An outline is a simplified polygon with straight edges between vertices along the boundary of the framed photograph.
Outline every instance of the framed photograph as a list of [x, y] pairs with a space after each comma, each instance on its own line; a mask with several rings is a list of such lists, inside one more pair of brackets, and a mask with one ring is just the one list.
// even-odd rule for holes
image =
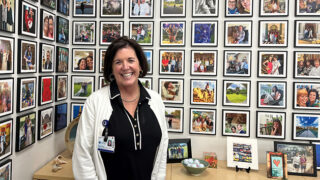
[[285, 109], [286, 107], [287, 98], [286, 87], [286, 82], [284, 82], [258, 81], [257, 84], [258, 94], [257, 98], [257, 102], [258, 108], [270, 108]]
[[72, 44], [75, 45], [95, 45], [96, 41], [96, 21], [73, 21], [73, 39]]
[[165, 117], [167, 122], [168, 132], [174, 132], [183, 133], [184, 119], [184, 108], [182, 107], [172, 107], [166, 106], [165, 109]]
[[192, 17], [218, 17], [219, 1], [220, 0], [210, 0], [206, 1], [198, 0], [192, 0]]
[[70, 118], [71, 116], [70, 122], [71, 122], [78, 117], [79, 117], [81, 116], [84, 105], [84, 103], [71, 103], [71, 114]]
[[2, 62], [0, 68], [0, 74], [13, 74], [14, 72], [14, 67], [13, 69], [14, 64], [15, 48], [15, 39], [10, 37], [0, 36], [0, 55], [2, 58]]
[[167, 163], [179, 163], [183, 160], [185, 159], [192, 158], [191, 143], [191, 139], [189, 138], [187, 139], [169, 139], [167, 155]]
[[40, 67], [39, 70], [41, 72], [54, 72], [53, 61], [54, 63], [55, 56], [54, 58], [55, 53], [55, 49], [54, 45], [44, 44], [45, 43], [40, 43], [40, 54], [39, 59], [40, 57], [39, 66]]
[[287, 76], [287, 57], [288, 52], [286, 51], [258, 51], [258, 77], [282, 78], [286, 78]]
[[[252, 38], [251, 40], [252, 34], [252, 21], [225, 21], [225, 38], [224, 43], [225, 41], [225, 47], [251, 47], [252, 45]], [[244, 1], [250, 1], [248, 0], [241, 0]]]
[[160, 6], [161, 11], [160, 12], [160, 16], [161, 18], [172, 17], [186, 17], [186, 0], [173, 1], [171, 0], [160, 0], [161, 8]]
[[217, 58], [218, 54], [217, 50], [191, 50], [191, 63], [192, 61], [191, 68], [191, 75], [211, 76], [216, 76], [217, 74], [216, 67], [217, 69]]
[[0, 117], [5, 117], [3, 116], [9, 115], [13, 113], [14, 93], [14, 79], [12, 78], [6, 78], [4, 79], [0, 79], [0, 92], [1, 96], [0, 109]]
[[57, 75], [56, 78], [56, 83], [55, 90], [56, 88], [55, 95], [56, 101], [60, 101], [65, 100], [68, 98], [68, 76], [66, 75]]
[[217, 93], [217, 82], [216, 80], [202, 79], [203, 80], [197, 79], [192, 79], [190, 80], [191, 90], [191, 105], [195, 104], [196, 105], [216, 105]]
[[94, 92], [94, 86], [95, 88], [94, 80], [94, 76], [72, 76], [72, 82], [71, 95], [71, 99], [76, 100], [84, 100]]
[[20, 2], [19, 11], [19, 34], [33, 37], [37, 38], [38, 20], [38, 7], [31, 4], [25, 1], [21, 0]]
[[286, 154], [279, 152], [267, 152], [267, 177], [269, 178], [284, 179], [288, 179], [288, 175], [287, 158], [287, 154]]
[[99, 52], [99, 58], [100, 56], [99, 61], [99, 72], [102, 73], [104, 72], [104, 61], [105, 57], [106, 49], [100, 49]]
[[12, 161], [13, 160], [9, 159], [5, 161], [0, 164], [0, 178], [10, 180], [12, 179]]
[[251, 51], [241, 50], [235, 50], [229, 51], [231, 50], [225, 50], [224, 53], [224, 76], [229, 77], [250, 77], [251, 75], [251, 69], [252, 53]]
[[104, 21], [100, 21], [100, 45], [109, 45], [111, 44], [113, 40], [118, 39], [118, 38], [123, 36], [123, 30], [124, 28], [123, 21], [118, 22]]
[[[9, 119], [5, 120], [2, 120], [0, 124], [1, 134], [0, 136], [2, 141], [1, 145], [0, 160], [2, 160], [11, 155], [12, 155], [13, 148], [12, 150], [13, 144], [13, 119]], [[0, 167], [0, 175], [1, 173], [1, 165]]]
[[160, 59], [159, 74], [164, 74], [179, 75], [183, 75], [184, 73], [184, 63], [185, 51], [183, 50], [160, 50], [160, 52], [159, 57], [162, 59]]
[[286, 131], [286, 113], [284, 112], [279, 112], [261, 111], [257, 111], [256, 114], [256, 137], [259, 138], [281, 139], [285, 139]]
[[28, 41], [21, 39], [19, 39], [18, 42], [18, 50], [19, 48], [18, 55], [18, 73], [36, 73], [37, 71], [37, 42], [33, 41]]
[[18, 78], [18, 86], [17, 90], [18, 94], [17, 100], [17, 112], [20, 112], [31, 109], [36, 107], [36, 94], [37, 78], [35, 77], [30, 77], [28, 78]]
[[320, 26], [320, 22], [319, 21], [303, 20], [295, 20], [295, 47], [304, 47], [319, 48], [320, 46], [320, 36], [316, 35], [320, 33], [320, 28], [317, 28]]
[[35, 135], [36, 131], [36, 112], [31, 112], [17, 117], [16, 124], [16, 149], [15, 147], [16, 152], [18, 152], [30, 146], [35, 143], [35, 139], [36, 139]]
[[96, 0], [85, 0], [87, 1], [81, 0], [74, 0], [73, 3], [73, 17], [96, 17], [96, 12], [97, 12], [96, 8], [97, 6], [96, 4]]
[[275, 152], [279, 152], [287, 154], [287, 165], [288, 173], [289, 175], [310, 176], [316, 177], [317, 176], [316, 161], [315, 146], [314, 144], [298, 143], [288, 142], [274, 141], [274, 150]]
[[56, 0], [41, 0], [41, 5], [42, 5], [51, 9], [55, 10], [56, 8]]
[[252, 11], [253, 5], [253, 0], [226, 0], [225, 15], [227, 17], [252, 17], [253, 13], [253, 9]]
[[0, 31], [3, 31], [13, 33], [15, 32], [15, 26], [16, 18], [15, 20], [16, 4], [16, 0], [8, 0], [3, 2], [6, 2], [0, 5], [4, 7], [1, 7], [7, 9], [5, 13], [5, 17], [6, 17], [5, 21], [3, 21], [1, 20], [3, 24], [2, 25], [0, 28]]
[[[42, 31], [40, 31], [40, 37], [43, 39], [53, 41], [55, 40], [55, 31], [56, 19], [55, 14], [49, 12], [43, 9], [41, 9], [40, 20], [40, 29], [42, 29]], [[46, 1], [48, 0], [44, 0]]]
[[144, 87], [147, 89], [148, 89], [152, 90], [153, 86], [153, 82], [152, 77], [142, 77], [144, 78], [139, 78], [139, 80], [143, 86]]
[[320, 66], [319, 68], [320, 62], [320, 52], [314, 51], [295, 51], [294, 54], [294, 76], [295, 78], [314, 79], [319, 79], [320, 77]]
[[184, 100], [184, 79], [177, 78], [173, 79], [167, 78], [159, 78], [159, 93], [164, 103], [172, 103], [183, 104]]
[[294, 82], [293, 86], [294, 92], [293, 97], [294, 95], [293, 108], [296, 109], [307, 109], [320, 110], [320, 102], [319, 98], [320, 88], [320, 83], [302, 83]]
[[160, 34], [160, 46], [181, 46], [181, 47], [185, 46], [185, 21], [177, 21], [173, 22], [173, 21], [168, 22], [170, 21], [163, 22], [165, 21], [160, 21], [160, 27], [161, 25]]
[[145, 57], [146, 57], [148, 65], [148, 69], [147, 73], [148, 75], [152, 75], [153, 73], [153, 50], [151, 49], [143, 49]]
[[56, 72], [59, 73], [66, 73], [68, 72], [69, 52], [69, 48], [68, 48], [57, 46], [56, 49]]
[[218, 21], [192, 21], [192, 46], [203, 46], [205, 47], [212, 46], [214, 47], [218, 45]]
[[232, 167], [243, 168], [248, 169], [248, 168], [252, 169], [257, 170], [259, 169], [258, 165], [258, 154], [257, 139], [236, 138], [234, 137], [227, 137], [227, 167]]
[[130, 4], [129, 9], [129, 18], [153, 18], [153, 17], [154, 11], [153, 13], [154, 0], [140, 0], [142, 1], [134, 0], [130, 0], [129, 3]]
[[250, 137], [250, 111], [242, 110], [227, 110], [223, 109], [222, 112], [223, 123], [222, 124], [222, 135], [225, 136], [233, 136]]
[[100, 1], [100, 17], [103, 18], [118, 18], [124, 17], [124, 0], [102, 0], [104, 1]]
[[286, 20], [282, 21], [270, 20], [266, 20], [262, 21], [259, 21], [259, 47], [288, 47], [288, 21]]
[[260, 0], [260, 16], [263, 17], [275, 17], [284, 16], [288, 16], [289, 12], [289, 0]]
[[214, 109], [200, 109], [190, 108], [190, 125], [189, 123], [190, 128], [189, 133], [192, 134], [200, 134], [215, 135], [216, 133], [216, 110]]
[[54, 116], [53, 107], [49, 107], [49, 108], [42, 109], [38, 111], [38, 140], [41, 140], [46, 137], [52, 134], [53, 134], [53, 130]]
[[320, 142], [313, 142], [311, 143], [315, 145], [316, 153], [316, 158], [317, 170], [319, 170], [320, 168], [320, 154], [319, 156], [320, 150]]
[[292, 139], [295, 140], [302, 140], [307, 141], [305, 140], [315, 141], [319, 141], [320, 139], [320, 135], [319, 137], [320, 131], [319, 133], [320, 121], [320, 114], [293, 113], [292, 116], [292, 129], [293, 127], [292, 134]]
[[65, 128], [66, 126], [67, 128], [67, 116], [68, 110], [67, 103], [65, 103], [61, 104], [55, 105], [55, 115], [54, 130], [55, 132]]
[[59, 16], [57, 16], [57, 22], [56, 35], [57, 39], [56, 37], [56, 42], [64, 44], [69, 44], [69, 20]]
[[300, 1], [295, 1], [295, 15], [298, 16], [309, 16], [316, 17], [320, 15], [319, 13], [320, 8], [319, 3], [320, 5], [319, 1], [311, 0], [310, 1], [304, 0], [298, 0]]
[[146, 46], [152, 46], [153, 44], [153, 38], [154, 34], [153, 27], [153, 22], [150, 21], [150, 22], [145, 21], [141, 22], [134, 21], [130, 21], [129, 24], [130, 28], [129, 32], [129, 36], [132, 40], [133, 39], [141, 45]]
[[100, 89], [109, 85], [111, 84], [105, 80], [104, 76], [99, 76], [99, 80], [98, 89]]
[[70, 6], [70, 0], [57, 0], [57, 12], [61, 13], [67, 16], [69, 16]]
[[95, 49], [73, 48], [72, 51], [72, 57], [73, 61], [72, 66], [72, 72], [93, 73], [95, 72]]
[[250, 91], [251, 87], [251, 82], [249, 81], [245, 81], [239, 80], [235, 81], [229, 80], [224, 80], [223, 83], [223, 105], [226, 106], [239, 106], [250, 107], [250, 99], [251, 95]]
[[54, 91], [53, 93], [54, 86], [54, 82], [53, 76], [39, 76], [39, 99], [38, 97], [39, 102], [39, 106], [50, 103], [54, 102], [53, 101], [53, 97]]

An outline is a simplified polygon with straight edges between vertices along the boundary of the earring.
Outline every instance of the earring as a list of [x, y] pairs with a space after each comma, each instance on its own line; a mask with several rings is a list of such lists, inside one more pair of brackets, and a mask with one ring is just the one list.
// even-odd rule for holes
[[109, 80], [113, 81], [114, 79], [114, 75], [111, 73], [109, 76]]
[[143, 70], [140, 70], [139, 73], [139, 77], [142, 77], [143, 73]]

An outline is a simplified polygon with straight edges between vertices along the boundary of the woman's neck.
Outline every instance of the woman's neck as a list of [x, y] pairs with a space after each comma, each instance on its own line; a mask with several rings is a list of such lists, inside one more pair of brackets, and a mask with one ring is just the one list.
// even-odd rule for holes
[[139, 85], [140, 84], [136, 83], [135, 84], [129, 87], [124, 87], [118, 86], [120, 93], [122, 99], [131, 100], [137, 97], [138, 95], [139, 97], [140, 91]]

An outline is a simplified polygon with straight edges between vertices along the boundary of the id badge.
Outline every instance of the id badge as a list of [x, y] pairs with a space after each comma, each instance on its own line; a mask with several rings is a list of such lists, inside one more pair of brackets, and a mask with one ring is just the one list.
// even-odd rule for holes
[[113, 136], [108, 136], [107, 141], [103, 140], [106, 138], [104, 136], [100, 136], [98, 142], [98, 150], [103, 152], [114, 153], [115, 149], [115, 137]]

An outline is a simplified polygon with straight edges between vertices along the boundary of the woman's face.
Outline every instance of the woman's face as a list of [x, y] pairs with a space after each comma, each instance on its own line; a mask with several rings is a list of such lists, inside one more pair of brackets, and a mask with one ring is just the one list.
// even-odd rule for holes
[[299, 96], [298, 95], [298, 100], [299, 104], [306, 104], [308, 100], [308, 96], [304, 94], [303, 94]]
[[275, 123], [274, 121], [273, 128], [277, 129], [275, 128], [279, 128], [279, 122], [276, 121]]
[[133, 48], [129, 47], [125, 47], [125, 48], [120, 49], [117, 51], [112, 64], [112, 71], [116, 81], [119, 88], [123, 88], [130, 87], [137, 84], [139, 76], [139, 72], [141, 69], [138, 58]]
[[250, 1], [248, 0], [241, 0], [241, 4], [245, 9], [250, 10]]
[[93, 68], [93, 59], [91, 57], [87, 57], [86, 60], [88, 66], [91, 71]]
[[313, 102], [316, 100], [316, 93], [314, 92], [310, 92], [309, 95], [309, 99], [312, 103]]
[[232, 129], [231, 127], [232, 133], [236, 133], [236, 128], [233, 127]]
[[80, 63], [79, 68], [81, 70], [85, 70], [86, 68], [86, 60], [84, 59], [82, 59]]
[[48, 19], [45, 19], [44, 21], [43, 32], [46, 37], [48, 33], [48, 25], [49, 27], [48, 23]]

